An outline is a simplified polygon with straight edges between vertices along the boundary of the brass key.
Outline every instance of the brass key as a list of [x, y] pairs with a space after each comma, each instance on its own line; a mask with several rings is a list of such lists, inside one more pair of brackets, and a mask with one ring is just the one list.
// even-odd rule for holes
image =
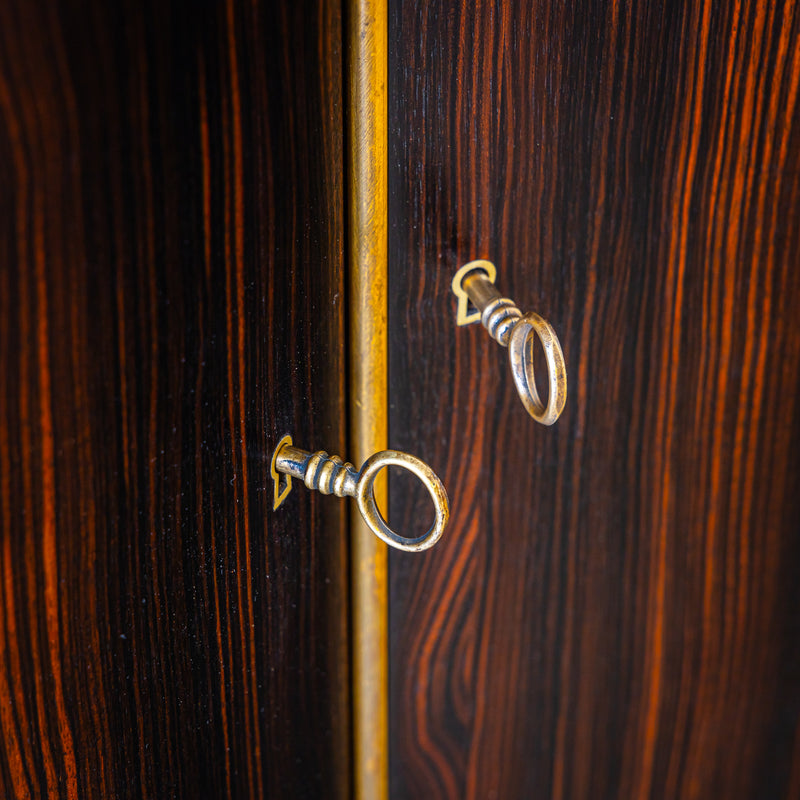
[[[567, 392], [567, 378], [563, 353], [557, 336], [551, 325], [536, 313], [523, 314], [511, 300], [502, 296], [495, 286], [496, 268], [492, 262], [479, 260], [470, 262], [459, 269], [453, 278], [452, 289], [458, 298], [457, 325], [461, 326], [479, 321], [499, 344], [509, 349], [509, 362], [518, 393], [528, 413], [541, 424], [551, 425], [557, 420], [565, 405]], [[549, 394], [547, 404], [542, 402], [535, 383], [533, 352], [535, 340], [533, 333], [539, 337], [547, 362]], [[478, 311], [468, 313], [468, 301], [472, 301]]]
[[[357, 472], [352, 464], [345, 462], [338, 456], [330, 456], [325, 451], [309, 452], [293, 446], [291, 436], [287, 435], [278, 444], [272, 458], [271, 472], [274, 483], [274, 511], [281, 505], [291, 490], [292, 477], [301, 479], [309, 489], [342, 497], [349, 496], [355, 498], [364, 521], [373, 532], [388, 545], [406, 551], [420, 551], [432, 547], [440, 538], [449, 518], [449, 500], [442, 482], [429, 466], [414, 456], [397, 450], [386, 450], [373, 454]], [[414, 538], [400, 536], [388, 526], [377, 507], [373, 492], [375, 480], [381, 469], [391, 465], [398, 466], [415, 474], [428, 491], [433, 501], [435, 512], [434, 523], [424, 535]]]

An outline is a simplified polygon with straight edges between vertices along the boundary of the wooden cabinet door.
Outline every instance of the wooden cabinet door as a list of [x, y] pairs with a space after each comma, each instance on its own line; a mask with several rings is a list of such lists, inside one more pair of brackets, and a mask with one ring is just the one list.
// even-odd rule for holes
[[343, 154], [341, 13], [338, 2], [216, 3], [13, 0], [0, 4], [0, 497], [0, 795], [7, 798], [348, 797], [350, 791], [346, 504], [297, 490], [273, 515], [270, 453], [282, 435], [290, 432], [298, 443], [344, 453]]
[[[438, 547], [420, 557], [390, 554], [392, 798], [771, 798], [800, 796], [800, 136], [800, 8], [796, 2], [754, 3], [425, 2], [390, 0], [389, 117], [390, 442], [425, 459], [443, 477], [452, 501], [452, 524]], [[518, 400], [503, 352], [479, 326], [456, 328], [450, 281], [458, 266], [480, 257], [498, 264], [498, 287], [525, 311], [537, 311], [555, 326], [567, 360], [569, 394], [564, 414], [552, 429], [534, 424]], [[395, 483], [390, 496], [398, 524], [411, 525], [427, 508]]]
[[[389, 4], [389, 445], [421, 456], [443, 477], [452, 501], [451, 525], [434, 551], [390, 556], [389, 745], [391, 798], [800, 798], [800, 416], [797, 412], [800, 368], [800, 114], [800, 13], [795, 2], [756, 4], [427, 3], [393, 0]], [[273, 515], [269, 457], [285, 432], [298, 444], [348, 455], [347, 360], [345, 254], [345, 168], [358, 160], [358, 136], [344, 144], [346, 91], [344, 31], [357, 17], [337, 3], [13, 0], [0, 6], [0, 788], [7, 797], [348, 797], [370, 769], [383, 770], [363, 760], [365, 720], [385, 724], [380, 697], [357, 689], [358, 726], [352, 725], [350, 682], [369, 647], [352, 647], [347, 504], [299, 490]], [[562, 340], [569, 377], [568, 407], [554, 428], [537, 427], [519, 403], [502, 351], [479, 327], [457, 329], [450, 280], [458, 266], [479, 256], [496, 261], [501, 291], [551, 321]], [[407, 483], [391, 483], [392, 524], [413, 533], [427, 507]], [[370, 246], [351, 233], [350, 253]]]

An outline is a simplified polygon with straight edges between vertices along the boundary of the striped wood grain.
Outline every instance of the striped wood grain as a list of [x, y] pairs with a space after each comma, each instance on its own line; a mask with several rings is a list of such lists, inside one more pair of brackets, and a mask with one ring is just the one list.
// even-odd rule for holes
[[[800, 83], [800, 8], [796, 2], [556, 3], [545, 2], [433, 3], [392, 1], [390, 8], [390, 368], [390, 443], [425, 458], [447, 483], [454, 517], [439, 547], [420, 557], [390, 557], [392, 798], [800, 798]], [[450, 280], [458, 266], [476, 257], [495, 260], [502, 292], [552, 322], [564, 346], [570, 390], [565, 413], [552, 430], [533, 424], [517, 399], [504, 353], [479, 326], [457, 329]], [[390, 497], [396, 525], [412, 525], [425, 506], [396, 485]]]
[[342, 55], [340, 5], [322, 0], [291, 4], [11, 0], [0, 5], [0, 667], [0, 796], [21, 798], [224, 797], [348, 797], [350, 792], [347, 522], [345, 505], [297, 489], [278, 514], [271, 511], [270, 451], [286, 431], [305, 446], [344, 452]]

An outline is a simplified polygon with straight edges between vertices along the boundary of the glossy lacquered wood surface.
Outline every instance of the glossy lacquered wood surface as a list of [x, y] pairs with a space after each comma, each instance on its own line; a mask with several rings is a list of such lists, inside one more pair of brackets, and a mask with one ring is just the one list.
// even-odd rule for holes
[[[800, 111], [800, 9], [795, 2], [557, 3], [428, 3], [391, 1], [390, 30], [390, 444], [423, 457], [443, 477], [452, 501], [451, 525], [437, 548], [421, 556], [390, 555], [392, 794], [393, 798], [771, 798], [800, 796]], [[478, 326], [457, 329], [450, 281], [458, 266], [478, 257], [497, 263], [499, 289], [525, 311], [536, 311], [552, 323], [563, 344], [570, 385], [565, 412], [551, 430], [534, 424], [518, 401], [504, 351]], [[395, 484], [390, 498], [394, 524], [412, 527], [427, 508]]]
[[270, 453], [285, 432], [303, 446], [345, 453], [341, 14], [337, 3], [33, 2], [0, 3], [0, 664], [0, 796], [65, 798], [348, 797], [350, 782], [346, 505], [300, 488], [273, 514]]

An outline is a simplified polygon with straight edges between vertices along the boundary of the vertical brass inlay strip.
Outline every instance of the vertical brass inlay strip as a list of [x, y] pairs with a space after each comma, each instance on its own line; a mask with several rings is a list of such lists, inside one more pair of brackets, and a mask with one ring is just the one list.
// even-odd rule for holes
[[[387, 48], [388, 16], [386, 0], [350, 0], [347, 18], [349, 133], [349, 301], [351, 454], [356, 465], [360, 465], [372, 454], [387, 447], [387, 289], [388, 161]], [[369, 531], [358, 514], [351, 515], [351, 587], [353, 630], [353, 679], [354, 787], [357, 800], [388, 800], [388, 632], [387, 547]], [[387, 506], [386, 480], [376, 483], [375, 496], [384, 513]]]

